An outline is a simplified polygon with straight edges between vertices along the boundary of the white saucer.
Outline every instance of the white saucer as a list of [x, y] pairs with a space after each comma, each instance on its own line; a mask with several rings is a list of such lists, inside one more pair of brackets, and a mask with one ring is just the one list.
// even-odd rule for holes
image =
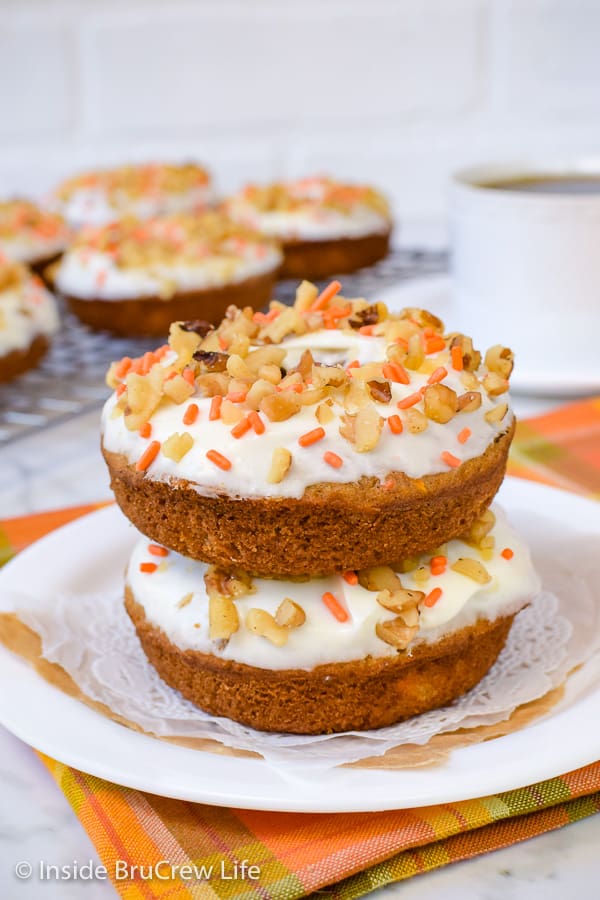
[[[377, 298], [385, 303], [392, 312], [398, 311], [406, 306], [417, 306], [425, 308], [440, 316], [452, 331], [459, 331], [471, 336], [479, 349], [484, 349], [485, 341], [479, 336], [489, 331], [484, 325], [488, 320], [489, 315], [483, 305], [468, 312], [468, 319], [454, 297], [451, 276], [443, 274], [397, 284], [381, 292]], [[600, 393], [600, 350], [596, 361], [574, 361], [567, 355], [534, 363], [518, 354], [515, 368], [511, 378], [511, 390], [515, 393], [557, 397], [573, 397]], [[510, 343], [510, 335], [498, 335], [497, 342]]]
[[[196, 751], [155, 739], [121, 726], [50, 685], [22, 659], [0, 646], [0, 683], [11, 688], [0, 691], [0, 723], [28, 744], [63, 762], [104, 779], [155, 794], [209, 804], [281, 811], [314, 812], [374, 811], [452, 802], [509, 790], [555, 776], [600, 759], [600, 691], [592, 689], [520, 731], [501, 738], [457, 750], [442, 764], [432, 767], [392, 771], [345, 768], [330, 770], [287, 769], [285, 776], [260, 759], [231, 757]], [[115, 505], [80, 519], [56, 531], [28, 548], [0, 572], [0, 610], [10, 610], [9, 593], [18, 591], [59, 593], [118, 589], [136, 533]], [[498, 496], [508, 512], [526, 509], [540, 511], [554, 523], [577, 522], [578, 528], [600, 538], [600, 504], [541, 485], [508, 478]]]

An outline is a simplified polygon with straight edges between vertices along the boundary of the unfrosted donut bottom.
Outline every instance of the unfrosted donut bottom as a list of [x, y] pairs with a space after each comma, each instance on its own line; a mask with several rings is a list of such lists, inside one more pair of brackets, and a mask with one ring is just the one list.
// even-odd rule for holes
[[280, 270], [280, 278], [321, 280], [332, 275], [348, 273], [374, 264], [389, 254], [391, 231], [381, 234], [373, 234], [355, 238], [343, 238], [313, 241], [305, 240], [283, 241], [284, 260]]
[[37, 366], [48, 351], [50, 344], [48, 338], [43, 335], [37, 335], [32, 341], [29, 346], [23, 349], [15, 349], [4, 355], [0, 355], [0, 382], [6, 382]]

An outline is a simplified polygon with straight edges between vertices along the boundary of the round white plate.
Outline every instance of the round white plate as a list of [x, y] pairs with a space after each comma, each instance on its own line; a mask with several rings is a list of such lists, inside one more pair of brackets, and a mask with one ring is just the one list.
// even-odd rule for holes
[[[467, 321], [464, 312], [456, 301], [453, 292], [452, 280], [448, 273], [399, 283], [379, 293], [377, 299], [385, 303], [393, 313], [407, 306], [423, 307], [438, 315], [455, 331], [460, 331], [473, 337], [476, 346], [484, 344], [479, 335], [488, 331], [484, 324], [486, 310], [484, 306], [470, 310]], [[565, 352], [564, 356], [533, 364], [520, 357], [511, 377], [511, 392], [554, 397], [572, 397], [600, 393], [600, 361], [587, 362], [575, 360]]]
[[[512, 789], [554, 776], [600, 759], [600, 691], [592, 691], [517, 733], [455, 751], [444, 763], [431, 768], [390, 771], [343, 768], [325, 771], [287, 770], [285, 775], [258, 759], [234, 758], [182, 748], [133, 731], [115, 723], [51, 686], [20, 658], [0, 646], [0, 723], [28, 744], [65, 763], [112, 782], [169, 797], [210, 804], [280, 811], [317, 812], [371, 811], [422, 806], [472, 798]], [[85, 517], [59, 529], [24, 551], [0, 573], [0, 609], [8, 609], [10, 591], [71, 592], [109, 589], [118, 584], [136, 534], [115, 505]], [[600, 537], [600, 505], [574, 495], [516, 479], [506, 479], [498, 498], [508, 510], [537, 510], [556, 522], [575, 521], [579, 529]]]

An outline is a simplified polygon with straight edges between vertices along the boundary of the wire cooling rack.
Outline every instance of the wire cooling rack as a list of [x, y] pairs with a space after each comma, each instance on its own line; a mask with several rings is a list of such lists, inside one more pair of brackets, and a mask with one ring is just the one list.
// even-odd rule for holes
[[[134, 356], [141, 354], [149, 348], [149, 339], [125, 339], [91, 331], [68, 312], [63, 311], [63, 328], [53, 341], [51, 349], [39, 367], [6, 385], [0, 385], [0, 446], [98, 408], [108, 395], [104, 376], [110, 362], [125, 355]], [[375, 266], [342, 277], [344, 294], [352, 296], [374, 297], [377, 292], [397, 282], [443, 271], [447, 262], [445, 253], [414, 250], [399, 250]], [[275, 296], [285, 303], [293, 300], [297, 282], [283, 281], [277, 285]]]

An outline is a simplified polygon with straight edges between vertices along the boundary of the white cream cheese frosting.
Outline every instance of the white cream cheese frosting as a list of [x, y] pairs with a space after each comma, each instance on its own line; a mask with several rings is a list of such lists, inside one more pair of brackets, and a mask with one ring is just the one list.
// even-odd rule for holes
[[227, 227], [214, 231], [220, 227], [221, 217], [211, 213], [201, 217], [179, 216], [151, 219], [136, 228], [137, 219], [124, 220], [101, 229], [91, 229], [83, 232], [65, 254], [55, 275], [56, 287], [64, 294], [84, 300], [114, 301], [159, 296], [167, 299], [179, 292], [217, 288], [240, 282], [278, 269], [283, 257], [277, 246], [256, 236], [227, 234]]
[[[401, 433], [394, 433], [385, 421], [377, 445], [368, 452], [360, 452], [339, 434], [345, 413], [344, 399], [333, 395], [331, 403], [332, 420], [320, 425], [316, 418], [316, 405], [303, 406], [296, 415], [282, 421], [271, 421], [259, 410], [265, 431], [258, 435], [252, 428], [239, 439], [232, 434], [232, 425], [210, 418], [212, 398], [202, 396], [196, 391], [184, 404], [161, 402], [151, 417], [151, 440], [162, 444], [175, 433], [187, 432], [193, 440], [193, 447], [177, 463], [160, 452], [146, 471], [146, 477], [157, 481], [186, 480], [201, 494], [251, 498], [274, 497], [300, 498], [309, 485], [326, 482], [343, 484], [360, 480], [364, 476], [374, 477], [383, 482], [391, 472], [402, 472], [412, 479], [450, 470], [445, 454], [450, 453], [455, 465], [480, 456], [513, 423], [510, 408], [500, 421], [488, 421], [486, 417], [490, 412], [508, 403], [508, 395], [491, 396], [480, 385], [481, 405], [476, 410], [460, 412], [444, 424], [429, 420], [421, 433], [411, 433], [406, 418], [410, 411], [397, 408], [399, 403], [427, 387], [432, 375], [428, 372], [410, 371], [408, 384], [390, 382], [391, 399], [389, 403], [374, 403], [384, 421], [395, 415], [404, 423]], [[285, 337], [280, 346], [287, 352], [282, 365], [287, 369], [296, 365], [303, 350], [310, 346], [316, 362], [332, 364], [358, 362], [362, 365], [385, 359], [386, 340], [379, 336], [367, 336], [353, 330], [322, 329], [297, 337]], [[105, 404], [102, 417], [103, 445], [107, 451], [124, 455], [131, 464], [136, 463], [149, 445], [150, 439], [128, 428], [123, 415], [118, 415], [120, 398], [114, 393]], [[450, 352], [446, 349], [430, 355], [431, 366], [444, 367], [443, 385], [460, 395], [466, 391], [462, 372], [454, 370], [450, 363]], [[280, 483], [269, 483], [268, 476], [274, 451], [279, 448], [289, 451], [292, 461], [288, 474]], [[325, 431], [322, 439], [309, 446], [299, 446], [299, 438], [319, 426]], [[224, 472], [205, 455], [215, 449], [230, 461], [231, 467]], [[183, 418], [191, 402], [199, 408], [198, 416], [191, 425], [183, 425]], [[328, 453], [335, 453], [343, 462], [338, 468], [332, 467], [326, 459]], [[424, 400], [420, 397], [412, 408], [422, 415]], [[174, 354], [167, 354], [161, 364], [169, 366]], [[481, 365], [478, 375], [485, 377], [486, 367]]]
[[[38, 277], [31, 274], [17, 264], [12, 265], [0, 261], [0, 356], [4, 356], [13, 351], [28, 349], [35, 338], [40, 335], [50, 337], [59, 329], [59, 319], [56, 303], [52, 295], [47, 291]], [[8, 278], [8, 270], [12, 274]]]
[[[253, 578], [253, 592], [235, 600], [240, 626], [227, 642], [211, 640], [209, 633], [209, 602], [204, 582], [207, 566], [170, 551], [160, 558], [150, 552], [148, 539], [140, 536], [130, 560], [126, 580], [137, 603], [142, 606], [147, 620], [162, 631], [170, 641], [182, 650], [192, 650], [266, 669], [311, 669], [320, 664], [344, 662], [371, 657], [395, 656], [398, 650], [377, 636], [376, 625], [396, 617], [377, 602], [377, 593], [356, 584], [349, 584], [341, 575], [294, 582]], [[491, 621], [517, 612], [539, 591], [540, 583], [532, 565], [528, 549], [510, 526], [502, 510], [493, 506], [497, 521], [489, 534], [495, 545], [482, 563], [491, 579], [485, 585], [451, 568], [458, 558], [482, 559], [480, 552], [461, 540], [454, 540], [445, 545], [447, 566], [443, 573], [430, 576], [425, 584], [415, 578], [417, 570], [399, 575], [404, 589], [426, 592], [429, 597], [436, 588], [442, 593], [432, 606], [420, 602], [418, 630], [407, 652], [422, 642], [432, 643], [481, 619]], [[264, 610], [273, 616], [285, 597], [302, 607], [306, 618], [301, 627], [291, 628], [285, 646], [274, 646], [269, 640], [250, 631], [244, 623], [250, 609]], [[347, 612], [348, 618], [343, 623], [337, 620], [321, 599], [329, 591]], [[428, 568], [431, 554], [420, 557], [419, 565]]]
[[35, 263], [55, 256], [63, 251], [69, 240], [69, 232], [61, 217], [44, 210], [27, 200], [15, 199], [0, 202], [0, 254], [9, 259], [25, 263]]
[[61, 213], [71, 228], [77, 229], [87, 226], [100, 227], [127, 214], [143, 219], [161, 215], [170, 215], [188, 212], [201, 212], [214, 205], [216, 197], [209, 175], [201, 166], [191, 165], [140, 164], [87, 173], [67, 180], [56, 189], [49, 199], [49, 206]]
[[311, 241], [320, 241], [344, 238], [358, 238], [373, 234], [385, 234], [391, 229], [391, 219], [384, 198], [372, 189], [359, 186], [343, 185], [326, 178], [309, 178], [288, 182], [262, 189], [250, 186], [225, 201], [225, 208], [230, 216], [241, 223], [262, 233], [286, 241], [302, 240]]

